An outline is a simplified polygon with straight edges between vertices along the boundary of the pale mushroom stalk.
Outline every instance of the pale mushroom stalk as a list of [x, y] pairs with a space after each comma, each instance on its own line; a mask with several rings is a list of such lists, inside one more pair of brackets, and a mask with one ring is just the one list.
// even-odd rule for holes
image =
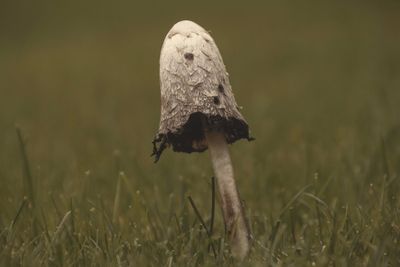
[[235, 100], [229, 80], [228, 74], [219, 51], [212, 37], [202, 27], [191, 21], [182, 21], [175, 24], [167, 34], [162, 47], [160, 57], [161, 112], [159, 129], [153, 142], [153, 154], [157, 162], [164, 149], [171, 146], [174, 151], [187, 153], [202, 152], [209, 148], [220, 195], [222, 211], [227, 235], [230, 242], [233, 255], [238, 259], [242, 259], [248, 254], [250, 247], [250, 233], [249, 229], [234, 178], [231, 160], [229, 155], [228, 144], [232, 144], [238, 140], [243, 139], [251, 140], [248, 124], [240, 112]]
[[217, 183], [221, 201], [221, 207], [227, 234], [230, 240], [232, 253], [238, 258], [243, 259], [248, 254], [250, 247], [249, 241], [250, 233], [247, 221], [234, 178], [234, 174], [228, 146], [223, 132], [220, 132], [216, 130], [209, 130], [205, 129], [205, 134], [212, 162], [214, 172], [217, 178]]

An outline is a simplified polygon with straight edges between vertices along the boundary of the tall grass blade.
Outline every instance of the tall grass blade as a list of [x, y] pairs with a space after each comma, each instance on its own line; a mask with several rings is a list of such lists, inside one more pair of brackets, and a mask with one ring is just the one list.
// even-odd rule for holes
[[117, 222], [119, 214], [119, 210], [121, 194], [121, 186], [122, 174], [119, 174], [117, 181], [116, 191], [114, 199], [113, 211], [112, 218], [112, 219], [114, 226]]
[[24, 190], [26, 195], [29, 199], [29, 203], [34, 207], [35, 205], [35, 197], [33, 185], [33, 179], [29, 162], [26, 150], [26, 145], [24, 141], [22, 135], [21, 130], [18, 125], [16, 127], [17, 137], [18, 139], [22, 161], [22, 168], [24, 180], [24, 186], [25, 190]]
[[217, 256], [215, 248], [212, 242], [212, 238], [211, 234], [197, 208], [191, 196], [188, 196], [189, 201], [192, 207], [195, 212], [195, 213], [199, 220], [206, 232], [210, 240], [210, 244], [214, 255], [215, 259], [217, 259]]
[[27, 200], [28, 199], [24, 198], [14, 218], [11, 223], [10, 229], [12, 229], [14, 227], [18, 220], [27, 202]]
[[57, 242], [59, 237], [61, 233], [64, 228], [64, 226], [71, 214], [71, 211], [68, 211], [64, 216], [63, 218], [57, 227], [52, 239], [52, 243]]

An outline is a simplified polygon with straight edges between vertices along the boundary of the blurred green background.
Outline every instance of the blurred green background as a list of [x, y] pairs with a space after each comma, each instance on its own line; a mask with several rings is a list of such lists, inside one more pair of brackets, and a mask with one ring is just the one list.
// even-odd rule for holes
[[[255, 142], [239, 141], [231, 147], [236, 176], [241, 194], [246, 204], [256, 240], [250, 264], [295, 262], [297, 266], [334, 261], [364, 264], [394, 262], [398, 257], [393, 237], [399, 237], [399, 202], [395, 197], [400, 169], [400, 21], [398, 1], [307, 1], [205, 1], [147, 2], [101, 1], [5, 1], [0, 9], [0, 213], [2, 263], [50, 262], [69, 265], [75, 260], [81, 263], [115, 264], [119, 250], [103, 249], [109, 257], [97, 258], [88, 252], [82, 256], [84, 240], [94, 235], [96, 229], [105, 235], [109, 233], [101, 215], [93, 215], [97, 203], [107, 215], [115, 212], [116, 198], [118, 205], [113, 236], [120, 235], [119, 244], [131, 244], [124, 256], [127, 263], [140, 262], [156, 266], [170, 261], [185, 265], [205, 264], [212, 260], [205, 254], [188, 252], [184, 249], [187, 240], [176, 241], [176, 235], [162, 226], [173, 214], [177, 214], [182, 226], [191, 226], [196, 217], [187, 205], [186, 196], [191, 195], [206, 218], [209, 214], [211, 165], [207, 154], [182, 154], [166, 151], [157, 165], [150, 157], [153, 137], [158, 127], [160, 107], [158, 68], [159, 53], [165, 35], [175, 22], [185, 19], [193, 20], [211, 32], [224, 58], [238, 104], [244, 107], [242, 112], [250, 126]], [[307, 185], [306, 191], [325, 203], [327, 209], [345, 219], [352, 214], [354, 227], [360, 227], [357, 240], [366, 240], [365, 251], [351, 254], [345, 237], [339, 239], [331, 258], [324, 250], [308, 257], [294, 253], [299, 241], [274, 244], [270, 235], [278, 219], [288, 226], [281, 236], [303, 236], [304, 250], [330, 244], [335, 229], [331, 218], [324, 218], [326, 225], [317, 243], [306, 230], [316, 227], [315, 203], [302, 197], [290, 202]], [[52, 235], [67, 210], [74, 210], [78, 241], [69, 245], [59, 244], [59, 250], [70, 254], [51, 258], [49, 250], [35, 247], [45, 231]], [[36, 208], [30, 213], [24, 207], [12, 239], [4, 238], [27, 192], [15, 124], [22, 129], [33, 179]], [[138, 253], [132, 244], [137, 239], [149, 243]], [[163, 240], [174, 243], [164, 251], [158, 244]], [[391, 208], [385, 216], [377, 217], [385, 206]], [[205, 237], [198, 250], [202, 252], [208, 243]], [[223, 236], [223, 228], [219, 217], [218, 235]], [[39, 231], [33, 234], [29, 231], [36, 222]], [[146, 230], [152, 219], [155, 231]], [[295, 213], [286, 214], [287, 203]], [[132, 224], [143, 230], [131, 230]], [[373, 236], [364, 236], [361, 228]], [[124, 185], [117, 191], [118, 180]], [[25, 245], [35, 239], [36, 245]], [[385, 258], [380, 248], [390, 255]]]

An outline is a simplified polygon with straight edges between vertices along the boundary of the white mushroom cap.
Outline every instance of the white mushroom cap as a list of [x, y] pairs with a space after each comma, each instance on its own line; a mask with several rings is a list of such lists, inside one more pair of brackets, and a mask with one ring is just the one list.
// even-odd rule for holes
[[153, 154], [157, 161], [163, 150], [170, 144], [174, 151], [185, 152], [200, 152], [208, 148], [204, 138], [204, 131], [202, 121], [206, 122], [207, 126], [224, 132], [227, 142], [231, 143], [243, 138], [250, 140], [248, 125], [238, 109], [231, 87], [228, 74], [219, 51], [212, 37], [202, 27], [191, 21], [185, 20], [177, 23], [173, 26], [166, 36], [161, 50], [160, 63], [161, 109], [161, 114], [159, 130], [153, 142], [154, 146]]

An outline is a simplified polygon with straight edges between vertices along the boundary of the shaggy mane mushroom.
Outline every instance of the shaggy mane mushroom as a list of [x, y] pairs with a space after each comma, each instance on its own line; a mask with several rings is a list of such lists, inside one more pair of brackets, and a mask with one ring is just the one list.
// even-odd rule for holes
[[157, 163], [165, 147], [169, 147], [178, 152], [201, 152], [209, 148], [213, 167], [217, 181], [226, 232], [230, 241], [233, 255], [237, 258], [242, 259], [248, 254], [250, 247], [250, 232], [243, 206], [236, 186], [228, 145], [240, 139], [253, 140], [249, 135], [249, 126], [239, 111], [231, 87], [228, 74], [219, 51], [212, 37], [200, 26], [193, 22], [187, 20], [176, 23], [166, 35], [161, 51], [160, 60], [161, 113], [159, 130], [153, 142], [153, 154]]

